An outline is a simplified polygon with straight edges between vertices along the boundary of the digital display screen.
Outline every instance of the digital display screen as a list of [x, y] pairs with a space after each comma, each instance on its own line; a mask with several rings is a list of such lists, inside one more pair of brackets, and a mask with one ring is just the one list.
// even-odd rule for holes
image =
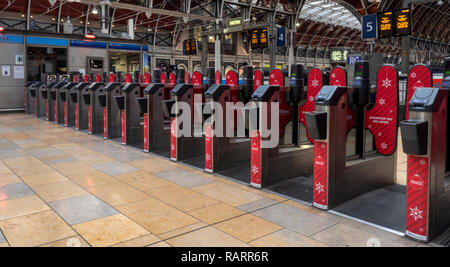
[[332, 50], [330, 54], [330, 61], [334, 63], [346, 63], [348, 58], [348, 52], [349, 51], [340, 49], [341, 50]]
[[446, 75], [450, 75], [450, 60], [446, 60], [445, 63], [444, 74]]
[[385, 12], [381, 13], [378, 13], [378, 34], [380, 38], [389, 37], [393, 35], [394, 33], [394, 29], [393, 16], [392, 12]]
[[260, 48], [268, 48], [269, 44], [268, 39], [268, 31], [267, 29], [264, 29], [260, 30]]
[[183, 41], [183, 55], [193, 55], [197, 53], [196, 48], [196, 41], [193, 39], [188, 39]]
[[259, 30], [252, 30], [250, 34], [251, 36], [251, 48], [254, 49], [258, 49], [259, 47]]
[[411, 21], [410, 10], [408, 9], [401, 9], [403, 10], [395, 11], [395, 15], [396, 35], [399, 36], [410, 35], [411, 33]]

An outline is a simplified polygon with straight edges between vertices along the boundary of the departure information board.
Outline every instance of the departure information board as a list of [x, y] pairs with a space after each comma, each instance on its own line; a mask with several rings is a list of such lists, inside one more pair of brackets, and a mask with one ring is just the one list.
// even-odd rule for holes
[[183, 55], [195, 55], [197, 54], [196, 43], [195, 39], [188, 39], [183, 41]]
[[270, 47], [269, 46], [268, 29], [267, 28], [263, 29], [259, 29], [251, 30], [250, 32], [251, 48], [253, 49], [257, 49], [261, 48], [261, 49]]
[[257, 28], [256, 30], [252, 30], [250, 34], [251, 40], [251, 48], [254, 49], [258, 49], [259, 47], [259, 31]]
[[396, 36], [406, 36], [411, 34], [411, 21], [410, 10], [408, 9], [403, 9], [394, 12]]
[[269, 47], [268, 34], [268, 29], [261, 29], [260, 32], [260, 48], [267, 48]]
[[395, 34], [394, 33], [393, 12], [383, 12], [382, 13], [378, 13], [378, 34], [379, 38], [383, 38], [392, 36]]

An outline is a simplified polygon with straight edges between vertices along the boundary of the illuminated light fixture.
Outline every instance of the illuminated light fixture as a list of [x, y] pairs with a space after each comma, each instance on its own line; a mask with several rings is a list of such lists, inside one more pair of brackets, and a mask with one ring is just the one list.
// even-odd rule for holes
[[98, 10], [95, 4], [92, 11], [93, 14], [97, 15], [98, 14]]
[[21, 17], [25, 17], [25, 14], [22, 14]]
[[52, 21], [55, 21], [57, 19], [53, 18], [52, 17]]
[[85, 37], [86, 39], [90, 39], [91, 40], [96, 39], [96, 36], [92, 34], [86, 34]]
[[4, 31], [5, 30], [4, 27], [0, 26], [0, 33]]

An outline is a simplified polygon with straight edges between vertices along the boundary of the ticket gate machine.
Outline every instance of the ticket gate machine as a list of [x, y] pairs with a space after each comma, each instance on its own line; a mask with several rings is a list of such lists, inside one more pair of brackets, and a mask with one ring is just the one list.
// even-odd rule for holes
[[[108, 77], [108, 83], [104, 86], [103, 90], [96, 90], [96, 100], [99, 105], [102, 112], [103, 124], [103, 135], [104, 139], [110, 139], [115, 138], [120, 136], [120, 118], [118, 108], [116, 104], [112, 98], [116, 95], [120, 95], [120, 88], [123, 82], [122, 72], [118, 72], [117, 74], [110, 73]], [[98, 113], [98, 109], [96, 115], [96, 117]]]
[[45, 85], [46, 86], [41, 86], [39, 89], [40, 94], [38, 98], [38, 108], [39, 112], [38, 117], [44, 117], [44, 119], [48, 121], [52, 116], [52, 109], [49, 108], [52, 106], [52, 103], [50, 95], [50, 89], [55, 85], [58, 83], [58, 77], [55, 75], [48, 75], [47, 77], [47, 81]]
[[[260, 188], [269, 186], [298, 177], [306, 177], [312, 174], [313, 170], [313, 145], [307, 140], [302, 141], [300, 137], [300, 127], [299, 122], [306, 124], [302, 117], [305, 107], [314, 107], [313, 102], [306, 98], [306, 104], [301, 105], [301, 101], [304, 97], [303, 65], [297, 64], [291, 65], [291, 75], [288, 88], [285, 85], [285, 76], [281, 70], [275, 69], [271, 72], [270, 76], [269, 85], [260, 86], [252, 95], [252, 100], [257, 103], [258, 111], [258, 127], [256, 131], [252, 133], [251, 152], [251, 168], [250, 183], [253, 187]], [[314, 75], [315, 81], [312, 86], [308, 87], [308, 96], [312, 97], [317, 93], [316, 86], [322, 84], [323, 76], [321, 70], [314, 69], [310, 71], [310, 76]], [[274, 131], [280, 136], [268, 136], [265, 130], [271, 127], [278, 127], [280, 131]], [[267, 145], [262, 144], [265, 142], [268, 144], [269, 139], [276, 140], [275, 144]], [[279, 125], [270, 125], [273, 123], [279, 121]], [[273, 104], [278, 104], [276, 110]], [[290, 130], [288, 124], [292, 125]]]
[[417, 87], [410, 99], [408, 120], [401, 122], [402, 139], [404, 152], [408, 155], [406, 220], [406, 235], [417, 240], [428, 242], [450, 226], [450, 169], [449, 110], [450, 74], [450, 57], [445, 60], [445, 67], [443, 81], [443, 88]]
[[[121, 123], [126, 119], [124, 118], [125, 114], [124, 110], [125, 104], [125, 98], [122, 93], [122, 87], [132, 82], [132, 75], [128, 73], [123, 76], [123, 83], [117, 83], [109, 84], [106, 89], [106, 109], [107, 125], [103, 127], [107, 129], [107, 138], [118, 142], [122, 144], [122, 132], [126, 131], [124, 128], [124, 124]], [[119, 79], [121, 79], [122, 75], [118, 75]]]
[[49, 118], [56, 124], [65, 122], [64, 121], [64, 102], [59, 93], [60, 92], [64, 91], [64, 87], [70, 80], [70, 76], [68, 75], [60, 75], [59, 78], [59, 82], [55, 85], [53, 87], [50, 91], [51, 100], [53, 104], [52, 108], [53, 118]]
[[[242, 86], [239, 86], [238, 74], [234, 71], [229, 71], [226, 76], [226, 84], [221, 84], [221, 79], [217, 79], [221, 74], [216, 74], [216, 84], [210, 87], [205, 93], [206, 105], [212, 105], [212, 110], [217, 103], [223, 111], [223, 114], [214, 112], [205, 122], [205, 171], [211, 173], [218, 173], [231, 178], [243, 181], [247, 181], [250, 174], [250, 141], [248, 129], [242, 134], [236, 134], [236, 130], [243, 124], [238, 124], [238, 119], [237, 115], [242, 116], [249, 111], [247, 108], [242, 107], [240, 111], [229, 114], [225, 111], [227, 102], [235, 103], [239, 101], [245, 105], [250, 101], [251, 95], [255, 89], [263, 83], [263, 74], [260, 69], [255, 71], [250, 65], [244, 68], [244, 73], [242, 81]], [[225, 134], [227, 127], [232, 129], [233, 137], [227, 136]], [[219, 132], [219, 121], [221, 124], [222, 132]], [[216, 119], [215, 114], [220, 117]]]
[[30, 114], [32, 114], [36, 117], [39, 117], [39, 111], [40, 113], [39, 106], [40, 90], [43, 90], [39, 87], [41, 87], [45, 86], [46, 82], [36, 82], [32, 84], [31, 84], [29, 88], [29, 92], [27, 102], [27, 106], [29, 106]]
[[33, 98], [30, 93], [30, 89], [34, 86], [32, 85], [39, 83], [35, 81], [30, 81], [26, 83], [24, 87], [24, 108], [25, 114], [33, 114], [34, 109], [33, 106], [32, 102], [34, 101]]
[[139, 72], [135, 72], [134, 78], [133, 82], [126, 85], [122, 88], [122, 93], [124, 96], [124, 115], [122, 121], [122, 145], [133, 145], [143, 149], [143, 113], [140, 109], [136, 99], [143, 97], [144, 90], [151, 82], [151, 78], [149, 73], [144, 73], [142, 81], [141, 80], [141, 75]]
[[87, 105], [88, 123], [88, 134], [103, 134], [104, 128], [104, 110], [97, 95], [104, 94], [106, 84], [115, 81], [115, 75], [104, 72], [100, 78], [97, 74], [96, 79], [88, 88], [88, 92], [83, 95], [85, 104]]
[[[78, 73], [75, 73], [71, 75], [71, 81], [64, 85], [63, 89], [59, 91], [59, 96], [63, 102], [64, 108], [63, 106], [64, 118], [64, 126], [67, 127], [71, 127], [75, 126], [75, 103], [72, 101], [71, 94], [75, 94], [75, 97], [77, 94], [75, 88], [78, 84], [80, 82], [84, 79], [82, 75]], [[76, 101], [76, 96], [75, 99]]]
[[[369, 64], [365, 61], [356, 63], [353, 86], [348, 88], [337, 86], [324, 86], [315, 99], [315, 111], [305, 114], [310, 136], [315, 140], [314, 147], [314, 188], [313, 205], [320, 209], [332, 209], [336, 212], [365, 221], [399, 232], [404, 231], [404, 217], [402, 213], [405, 196], [401, 185], [396, 185], [398, 123], [399, 97], [397, 70], [393, 66], [385, 65], [378, 70], [376, 87], [371, 88], [369, 80]], [[356, 131], [355, 138], [350, 138], [348, 134], [349, 128], [354, 126]], [[351, 156], [346, 152], [349, 146], [352, 150]], [[354, 116], [354, 124], [350, 123], [348, 119]], [[348, 146], [349, 141], [354, 145]]]
[[72, 100], [74, 104], [75, 118], [75, 130], [84, 130], [88, 128], [87, 113], [87, 105], [84, 104], [83, 97], [83, 93], [86, 93], [91, 83], [89, 82], [93, 80], [93, 77], [92, 73], [90, 78], [88, 75], [84, 75], [84, 80], [76, 85], [75, 88], [74, 92], [70, 93], [71, 100]]
[[[197, 71], [192, 74], [192, 84], [179, 84], [172, 90], [171, 94], [175, 101], [175, 110], [177, 111], [181, 108], [189, 105], [192, 114], [177, 114], [172, 118], [171, 127], [171, 160], [176, 161], [183, 161], [187, 163], [200, 168], [204, 169], [204, 157], [205, 145], [203, 131], [203, 113], [204, 93], [210, 86], [214, 84], [214, 68], [208, 68], [207, 77], [203, 85], [203, 75]], [[184, 135], [188, 132], [183, 128], [183, 134], [177, 135], [178, 128], [181, 126], [177, 119], [181, 116], [183, 120], [190, 120], [189, 136]]]

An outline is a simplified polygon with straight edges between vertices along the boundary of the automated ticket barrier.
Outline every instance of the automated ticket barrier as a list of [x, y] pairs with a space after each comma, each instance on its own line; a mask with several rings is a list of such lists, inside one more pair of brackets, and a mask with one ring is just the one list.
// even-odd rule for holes
[[24, 106], [25, 114], [32, 114], [34, 110], [33, 108], [32, 101], [33, 103], [33, 98], [30, 93], [30, 89], [32, 88], [34, 84], [39, 83], [35, 81], [30, 81], [26, 83], [24, 87]]
[[[275, 69], [271, 72], [269, 80], [269, 85], [260, 86], [252, 95], [252, 100], [255, 101], [258, 107], [258, 127], [256, 131], [252, 133], [251, 150], [251, 169], [250, 182], [252, 186], [258, 188], [267, 187], [273, 185], [299, 177], [306, 177], [312, 174], [313, 170], [313, 145], [306, 140], [302, 142], [300, 138], [300, 114], [303, 114], [300, 104], [304, 94], [303, 66], [299, 64], [295, 64], [291, 66], [291, 75], [288, 88], [285, 85], [285, 76], [281, 70]], [[279, 131], [274, 131], [280, 136], [269, 136], [264, 129], [273, 129], [273, 127], [278, 127]], [[269, 143], [269, 139], [274, 140], [275, 144], [264, 146], [263, 142]], [[315, 95], [314, 85], [309, 89], [311, 96]], [[322, 73], [318, 70], [317, 78], [323, 79]], [[273, 122], [278, 122], [278, 125], [272, 125]], [[274, 104], [278, 104], [274, 111]], [[279, 188], [273, 188], [274, 191], [279, 190]], [[319, 83], [318, 79], [314, 84]]]
[[118, 96], [121, 94], [120, 90], [123, 83], [124, 82], [122, 72], [118, 72], [116, 75], [111, 73], [109, 76], [109, 83], [105, 87], [103, 92], [97, 91], [97, 99], [103, 111], [103, 135], [104, 139], [111, 139], [115, 138], [120, 137], [121, 133], [121, 126], [120, 113], [117, 104], [114, 99], [114, 96]]
[[64, 123], [64, 103], [63, 99], [59, 93], [63, 91], [64, 91], [64, 87], [70, 80], [70, 76], [68, 75], [60, 75], [59, 78], [59, 82], [53, 86], [54, 87], [50, 89], [50, 94], [51, 100], [53, 103], [52, 110], [53, 118], [49, 119], [54, 121], [53, 122], [57, 124], [60, 123]]
[[[177, 105], [189, 106], [191, 114], [177, 114], [172, 118], [171, 127], [171, 160], [176, 161], [183, 161], [187, 163], [200, 168], [204, 168], [204, 151], [205, 151], [203, 131], [203, 114], [204, 93], [212, 84], [213, 86], [215, 77], [214, 68], [208, 68], [207, 77], [203, 85], [203, 75], [197, 71], [192, 74], [192, 84], [179, 84], [172, 90], [171, 94], [175, 101], [175, 110], [178, 110], [183, 107]], [[191, 127], [189, 130], [189, 136], [185, 136], [186, 132], [183, 124], [183, 130], [184, 134], [177, 135], [177, 130], [181, 126], [177, 119], [184, 116], [184, 119], [189, 119]]]
[[[84, 94], [85, 102], [88, 106], [88, 134], [103, 134], [104, 130], [104, 109], [98, 95], [105, 95], [105, 87], [108, 83], [116, 81], [114, 74], [109, 74], [105, 72], [100, 78], [101, 80], [99, 83], [98, 79], [98, 75], [96, 81], [91, 84], [88, 89], [88, 93]], [[85, 101], [88, 100], [88, 102]]]
[[86, 83], [82, 83], [78, 84], [76, 88], [77, 94], [77, 99], [78, 99], [76, 107], [76, 130], [89, 130], [89, 123], [88, 118], [90, 102], [90, 92], [89, 88], [92, 84], [97, 82], [101, 82], [101, 75], [97, 74], [90, 74], [90, 82]]
[[[109, 84], [106, 89], [106, 107], [107, 125], [103, 127], [107, 128], [107, 138], [118, 142], [122, 144], [122, 132], [125, 132], [124, 126], [121, 122], [125, 120], [125, 114], [124, 110], [125, 106], [125, 97], [122, 93], [122, 88], [128, 84], [132, 83], [132, 75], [129, 73], [125, 74], [123, 79], [123, 83], [119, 83]], [[119, 79], [121, 78], [121, 75], [118, 75]]]
[[82, 108], [87, 106], [83, 104], [82, 94], [82, 90], [86, 91], [86, 90], [90, 85], [90, 80], [93, 80], [88, 75], [84, 75], [83, 80], [82, 82], [78, 83], [70, 93], [70, 100], [72, 101], [74, 108], [75, 130], [82, 130], [87, 129], [88, 125], [87, 120], [87, 115], [83, 121], [83, 113], [87, 113], [87, 108]]
[[139, 72], [135, 72], [134, 78], [133, 82], [126, 85], [122, 88], [122, 93], [124, 96], [124, 114], [122, 117], [122, 144], [125, 145], [133, 145], [139, 148], [143, 149], [143, 116], [144, 112], [142, 112], [136, 100], [143, 97], [144, 90], [151, 82], [151, 78], [149, 73], [144, 73], [141, 80], [141, 75]]
[[163, 151], [169, 148], [170, 144], [170, 120], [165, 119], [162, 102], [165, 98], [165, 92], [167, 80], [167, 73], [159, 70], [155, 70], [152, 79], [152, 83], [147, 86], [144, 91], [144, 97], [136, 99], [138, 106], [143, 114], [144, 123], [143, 128], [143, 144], [145, 152], [156, 151]]
[[[227, 103], [233, 103], [240, 102], [244, 105], [249, 102], [252, 94], [257, 87], [263, 83], [263, 74], [260, 69], [255, 71], [251, 66], [244, 66], [242, 85], [239, 86], [238, 74], [234, 71], [229, 71], [226, 76], [226, 84], [221, 84], [221, 79], [216, 79], [216, 84], [210, 87], [205, 93], [206, 105], [212, 105], [213, 112], [215, 113], [206, 119], [204, 128], [205, 136], [205, 146], [204, 167], [206, 172], [213, 173], [217, 173], [235, 179], [243, 181], [247, 181], [250, 173], [250, 140], [247, 126], [244, 134], [237, 134], [238, 116], [243, 116], [250, 109], [242, 107], [240, 112], [236, 111], [232, 113], [226, 112]], [[233, 136], [226, 136], [227, 126], [233, 130]], [[218, 112], [214, 110], [214, 105], [220, 105], [222, 112]], [[218, 132], [221, 127], [223, 132]], [[220, 77], [220, 75], [215, 76]]]
[[[404, 221], [406, 216], [403, 211], [405, 203], [404, 187], [396, 184], [398, 121], [399, 100], [398, 79], [398, 72], [393, 66], [387, 65], [380, 68], [377, 74], [377, 82], [376, 87], [370, 87], [368, 62], [363, 61], [356, 63], [353, 87], [324, 86], [315, 99], [315, 111], [305, 114], [310, 136], [315, 140], [314, 147], [314, 191], [313, 202], [314, 206], [320, 209], [331, 209], [335, 212], [364, 221], [398, 232], [404, 232]], [[356, 132], [355, 137], [350, 139], [349, 128], [354, 126]], [[354, 117], [354, 123], [349, 122], [350, 117]], [[355, 153], [346, 153], [349, 148]], [[352, 143], [351, 147], [346, 143]]]
[[30, 114], [34, 114], [35, 117], [38, 117], [45, 116], [45, 109], [43, 110], [40, 109], [40, 100], [41, 96], [40, 91], [43, 90], [46, 85], [46, 82], [34, 82], [29, 88], [29, 92], [27, 102], [27, 109], [29, 106]]
[[80, 82], [83, 80], [83, 75], [82, 75], [78, 73], [75, 73], [71, 75], [71, 81], [64, 85], [63, 89], [59, 91], [59, 96], [63, 102], [64, 108], [63, 106], [64, 112], [64, 126], [67, 127], [71, 127], [75, 126], [75, 104], [72, 100], [70, 95], [74, 93], [75, 93], [76, 96], [75, 88], [78, 84]]
[[[39, 107], [38, 108], [39, 112], [40, 112], [38, 117], [42, 117], [46, 120], [49, 121], [53, 114], [51, 113], [53, 109], [49, 108], [52, 106], [52, 101], [50, 96], [50, 92], [51, 88], [58, 83], [58, 77], [55, 75], [48, 75], [46, 84], [43, 86], [39, 87], [40, 93], [39, 97], [36, 99], [40, 100], [38, 102]], [[42, 115], [43, 112], [43, 116]]]
[[404, 152], [408, 155], [407, 174], [406, 234], [410, 237], [422, 241], [430, 241], [444, 230], [450, 226], [450, 165], [449, 114], [450, 70], [450, 57], [445, 62], [445, 68], [443, 82], [443, 88], [420, 87], [416, 89], [409, 103], [409, 119], [401, 123], [401, 129]]

